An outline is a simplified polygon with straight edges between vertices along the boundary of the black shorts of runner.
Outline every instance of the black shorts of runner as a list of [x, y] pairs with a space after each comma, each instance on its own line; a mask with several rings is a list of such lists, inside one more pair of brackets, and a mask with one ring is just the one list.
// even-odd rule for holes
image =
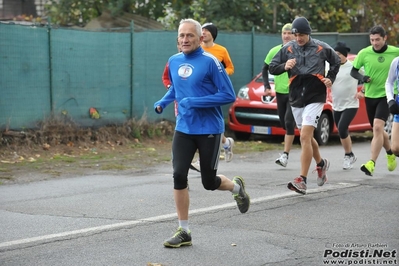
[[187, 178], [190, 165], [197, 150], [198, 149], [200, 161], [201, 176], [203, 187], [208, 190], [215, 190], [219, 188], [221, 183], [220, 177], [216, 175], [219, 161], [221, 140], [221, 134], [191, 135], [176, 131], [173, 138], [172, 147], [173, 176], [174, 180], [174, 189], [179, 190], [187, 188]]
[[333, 114], [334, 122], [338, 130], [339, 138], [343, 139], [347, 138], [349, 135], [349, 131], [348, 129], [350, 124], [354, 118], [357, 112], [358, 108], [349, 108], [342, 111], [333, 111]]
[[295, 125], [295, 121], [293, 116], [291, 107], [289, 103], [289, 94], [286, 94], [276, 93], [277, 105], [277, 109], [280, 122], [282, 127], [286, 130], [286, 134], [289, 135], [294, 135]]
[[370, 125], [373, 126], [373, 123], [374, 119], [380, 119], [386, 122], [389, 116], [389, 108], [388, 106], [386, 97], [374, 98], [367, 98], [366, 96], [365, 100], [366, 108], [369, 121]]

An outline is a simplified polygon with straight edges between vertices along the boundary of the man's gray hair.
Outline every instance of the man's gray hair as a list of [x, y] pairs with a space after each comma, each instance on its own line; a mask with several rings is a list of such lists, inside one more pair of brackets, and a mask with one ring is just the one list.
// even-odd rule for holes
[[199, 35], [197, 36], [202, 36], [202, 29], [201, 24], [197, 21], [193, 19], [189, 18], [187, 19], [182, 19], [179, 24], [179, 26], [185, 23], [190, 23], [195, 25], [197, 34]]

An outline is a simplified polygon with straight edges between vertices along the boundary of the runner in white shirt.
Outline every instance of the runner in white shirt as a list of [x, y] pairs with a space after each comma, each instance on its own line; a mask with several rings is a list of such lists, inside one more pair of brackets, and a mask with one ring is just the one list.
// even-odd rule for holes
[[391, 149], [394, 154], [399, 158], [399, 98], [397, 94], [395, 98], [394, 86], [396, 82], [397, 88], [399, 85], [399, 57], [397, 57], [391, 62], [390, 68], [386, 82], [385, 86], [386, 92], [387, 100], [389, 107], [390, 112], [394, 115], [391, 134]]
[[337, 126], [340, 140], [345, 152], [343, 164], [343, 169], [346, 170], [351, 169], [357, 158], [352, 151], [352, 143], [348, 128], [355, 116], [359, 107], [359, 101], [356, 96], [357, 94], [357, 87], [358, 81], [349, 74], [353, 67], [353, 63], [346, 58], [350, 49], [345, 43], [338, 42], [334, 49], [341, 60], [341, 65], [335, 81], [331, 87], [333, 103], [333, 114], [335, 125]]

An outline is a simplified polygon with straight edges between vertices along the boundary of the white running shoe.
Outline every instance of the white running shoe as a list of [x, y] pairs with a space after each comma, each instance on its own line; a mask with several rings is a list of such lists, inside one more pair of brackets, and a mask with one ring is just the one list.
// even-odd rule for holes
[[194, 170], [198, 172], [201, 172], [200, 166], [200, 162], [198, 159], [195, 163], [191, 163], [190, 168], [192, 170]]
[[226, 140], [227, 142], [228, 140], [230, 144], [229, 147], [225, 148], [224, 149], [225, 160], [226, 162], [230, 162], [232, 160], [233, 156], [233, 152], [234, 140], [232, 138], [228, 137]]
[[344, 157], [343, 164], [343, 168], [344, 170], [348, 170], [353, 168], [353, 164], [355, 163], [357, 159], [355, 155], [351, 156], [345, 155]]
[[318, 186], [323, 186], [327, 181], [327, 177], [326, 172], [328, 171], [330, 164], [330, 162], [326, 159], [321, 159], [325, 162], [324, 163], [323, 167], [322, 167], [316, 165], [316, 169], [312, 172], [317, 171], [318, 178], [317, 176], [317, 182]]
[[288, 155], [285, 153], [279, 155], [281, 156], [275, 160], [275, 163], [281, 166], [286, 167], [286, 166], [288, 163]]

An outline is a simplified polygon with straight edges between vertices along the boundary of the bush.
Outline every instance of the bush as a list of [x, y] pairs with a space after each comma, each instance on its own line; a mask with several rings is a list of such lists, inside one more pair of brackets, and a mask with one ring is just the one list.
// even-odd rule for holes
[[167, 121], [162, 121], [151, 123], [144, 117], [138, 120], [134, 119], [129, 120], [122, 124], [118, 125], [109, 125], [97, 128], [86, 127], [82, 127], [78, 125], [71, 119], [66, 116], [52, 116], [47, 119], [38, 123], [38, 129], [31, 130], [13, 131], [6, 130], [0, 133], [1, 142], [0, 147], [8, 147], [23, 146], [32, 147], [38, 145], [48, 145], [52, 146], [61, 145], [80, 145], [100, 143], [111, 143], [122, 144], [131, 141], [143, 141], [149, 138], [165, 137], [172, 136], [174, 131], [174, 123]]

